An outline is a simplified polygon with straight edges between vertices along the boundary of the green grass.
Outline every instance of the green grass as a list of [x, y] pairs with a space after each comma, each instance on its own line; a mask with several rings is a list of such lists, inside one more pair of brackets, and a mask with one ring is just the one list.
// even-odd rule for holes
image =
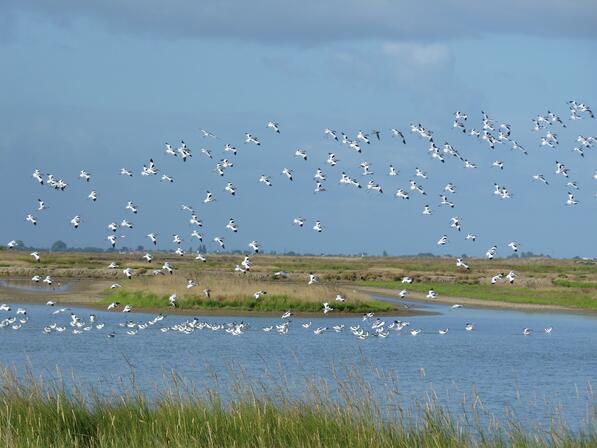
[[552, 280], [552, 285], [559, 286], [569, 288], [592, 289], [597, 289], [597, 282], [576, 281], [558, 278]]
[[369, 397], [366, 386], [339, 383], [340, 397], [332, 400], [326, 392], [310, 392], [303, 400], [291, 399], [285, 394], [275, 397], [262, 397], [251, 389], [235, 392], [225, 403], [219, 394], [208, 390], [189, 390], [179, 386], [175, 375], [170, 381], [175, 385], [151, 401], [140, 392], [118, 394], [111, 398], [102, 398], [92, 392], [86, 394], [75, 388], [67, 390], [61, 379], [46, 386], [29, 378], [20, 381], [14, 373], [4, 373], [0, 391], [0, 445], [8, 447], [88, 447], [101, 448], [124, 447], [313, 447], [482, 448], [514, 446], [521, 448], [532, 447], [595, 447], [597, 436], [593, 428], [574, 434], [558, 423], [542, 431], [538, 429], [527, 432], [513, 419], [504, 426], [494, 423], [489, 430], [480, 423], [481, 416], [474, 410], [464, 410], [465, 416], [457, 418], [430, 399], [413, 409], [399, 407], [394, 411], [382, 412], [382, 406]]
[[[322, 304], [317, 302], [305, 301], [284, 295], [267, 295], [257, 300], [250, 296], [238, 299], [226, 299], [220, 300], [192, 297], [193, 298], [179, 297], [177, 301], [177, 308], [187, 310], [233, 310], [251, 312], [283, 312], [290, 309], [296, 312], [321, 312]], [[106, 292], [107, 296], [98, 303], [106, 305], [115, 301], [125, 304], [129, 304], [136, 308], [168, 308], [168, 297], [139, 291], [131, 291], [119, 290], [115, 292]], [[392, 304], [375, 300], [370, 300], [363, 302], [359, 301], [354, 303], [333, 303], [334, 312], [355, 313], [377, 312], [390, 311], [394, 309]]]
[[[358, 283], [359, 285], [389, 289], [400, 289], [404, 288], [411, 291], [426, 292], [432, 288], [441, 296], [470, 298], [520, 304], [529, 304], [552, 305], [584, 309], [597, 310], [597, 291], [571, 287], [531, 288], [519, 287], [515, 285], [504, 285], [472, 284], [456, 282], [422, 282], [405, 285], [398, 281], [367, 281]], [[577, 282], [570, 282], [571, 286]]]

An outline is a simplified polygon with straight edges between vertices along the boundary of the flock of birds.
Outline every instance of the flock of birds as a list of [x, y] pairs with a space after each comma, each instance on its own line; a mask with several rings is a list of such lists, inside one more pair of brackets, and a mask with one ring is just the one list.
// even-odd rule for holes
[[[56, 307], [56, 301], [48, 301], [46, 305], [56, 308], [51, 315], [68, 315], [66, 322], [55, 321], [43, 326], [41, 331], [46, 334], [70, 332], [75, 335], [87, 332], [105, 330], [106, 337], [113, 338], [118, 334], [133, 336], [148, 329], [156, 328], [162, 333], [174, 332], [172, 333], [190, 334], [202, 330], [209, 330], [213, 332], [222, 332], [234, 336], [240, 336], [250, 330], [250, 325], [244, 321], [238, 322], [234, 321], [221, 323], [201, 321], [196, 317], [192, 319], [170, 325], [164, 325], [163, 321], [167, 316], [161, 313], [147, 320], [140, 321], [130, 320], [118, 323], [118, 329], [108, 331], [105, 322], [100, 322], [96, 314], [91, 314], [85, 318], [77, 314], [67, 307]], [[311, 331], [314, 335], [318, 336], [328, 332], [341, 333], [346, 331], [358, 339], [363, 340], [373, 337], [385, 339], [392, 334], [418, 336], [424, 331], [420, 328], [411, 328], [410, 322], [399, 320], [386, 321], [370, 312], [363, 315], [362, 323], [348, 326], [339, 323], [332, 325], [314, 327], [312, 321], [303, 322], [299, 325], [305, 331]], [[26, 308], [18, 307], [14, 316], [7, 317], [0, 320], [0, 329], [6, 328], [19, 331], [29, 321]], [[279, 323], [260, 328], [261, 332], [283, 335], [288, 334], [293, 322], [293, 313], [289, 310], [281, 316]], [[473, 332], [476, 328], [474, 323], [468, 321], [464, 326], [465, 332]], [[12, 312], [12, 307], [7, 304], [0, 304], [0, 312]], [[449, 334], [449, 328], [442, 328], [436, 331], [440, 336]], [[529, 328], [524, 328], [521, 335], [528, 336], [533, 335], [533, 330]], [[544, 334], [551, 334], [553, 327], [545, 327]], [[122, 312], [130, 312], [133, 308], [128, 305], [123, 308]], [[117, 307], [116, 303], [111, 303], [107, 309], [113, 309]], [[451, 309], [461, 308], [461, 305], [453, 305]]]
[[[494, 119], [482, 111], [479, 129], [470, 126], [468, 114], [457, 110], [453, 115], [452, 128], [486, 145], [490, 151], [502, 145], [527, 156], [530, 152], [513, 136], [512, 125]], [[561, 144], [557, 129], [569, 127], [577, 120], [594, 119], [594, 114], [587, 104], [576, 101], [568, 101], [569, 117], [566, 121], [550, 110], [532, 119], [532, 129], [539, 134], [538, 147], [554, 150]], [[419, 124], [410, 123], [410, 134], [426, 143], [429, 159], [444, 166], [449, 162], [461, 163], [465, 170], [474, 170], [479, 166], [446, 141], [442, 146], [436, 139], [434, 132]], [[422, 215], [429, 216], [435, 212], [424, 184], [430, 174], [417, 166], [407, 186], [397, 189], [394, 195], [400, 201], [422, 198]], [[105, 238], [111, 248], [116, 248], [128, 231], [138, 228], [133, 221], [143, 212], [134, 200], [129, 200], [122, 207], [129, 216], [106, 223], [108, 234]], [[359, 130], [354, 138], [326, 127], [323, 137], [361, 155], [365, 147], [382, 139], [382, 131], [374, 130], [369, 133]], [[365, 189], [383, 195], [385, 187], [373, 179], [372, 163], [364, 161], [358, 165], [362, 172], [360, 178], [341, 170], [338, 183], [347, 188]], [[239, 191], [228, 174], [235, 165], [233, 159], [240, 149], [228, 142], [223, 148], [224, 157], [215, 163], [214, 171], [217, 177], [227, 177], [223, 194], [235, 197]], [[570, 179], [571, 171], [563, 161], [556, 160], [553, 173], [566, 181], [567, 193], [566, 205], [576, 207], [579, 203], [574, 193], [579, 187], [576, 181]], [[409, 324], [397, 321], [387, 326], [376, 320], [368, 331], [360, 326], [349, 329], [359, 338], [366, 338], [371, 334], [385, 338], [391, 330], [401, 330]], [[192, 241], [204, 243], [203, 224], [198, 208], [183, 203], [181, 210], [189, 213], [187, 222], [191, 227], [190, 237]], [[61, 177], [35, 169], [31, 177], [41, 186], [62, 192], [68, 189], [69, 183]], [[254, 256], [263, 252], [262, 244], [253, 238], [246, 244], [248, 249], [240, 262], [234, 266], [233, 272], [244, 274], [250, 271]], [[164, 155], [187, 163], [196, 153], [182, 140], [178, 147], [165, 143]], [[162, 172], [154, 158], [150, 158], [140, 169], [141, 177], [159, 177], [162, 182], [173, 183], [174, 177]], [[439, 207], [451, 210], [456, 207], [455, 197], [457, 188], [454, 182], [447, 182], [439, 196]], [[463, 220], [460, 216], [451, 216], [447, 230], [435, 243], [441, 247], [450, 243], [449, 231], [462, 236]], [[325, 232], [326, 226], [319, 218], [309, 221], [301, 216], [289, 217], [289, 223], [298, 228], [309, 227], [316, 233]], [[43, 219], [37, 219], [51, 207], [46, 200], [39, 198], [36, 211], [26, 214], [25, 221], [36, 228], [43, 225]], [[573, 151], [583, 157], [597, 142], [597, 137], [578, 135]], [[318, 167], [313, 176], [315, 194], [324, 194], [329, 175]], [[172, 330], [185, 332], [203, 328], [214, 329], [204, 322], [191, 321], [172, 328], [164, 327], [162, 331]], [[492, 285], [504, 281], [513, 284], [517, 277], [516, 271], [498, 273], [488, 279]], [[506, 185], [495, 183], [493, 193], [500, 200], [511, 200], [515, 195]], [[170, 240], [175, 248], [173, 255], [183, 257], [187, 255], [181, 245], [185, 239], [181, 233], [174, 233]], [[85, 331], [98, 326], [93, 321], [83, 321], [75, 315], [72, 322], [75, 331]], [[130, 279], [136, 275], [135, 270], [114, 261], [107, 268], [121, 270], [123, 277]], [[286, 166], [280, 172], [286, 182], [292, 182], [304, 173]], [[274, 188], [275, 180], [270, 174], [261, 173], [254, 179], [265, 188]], [[407, 145], [407, 135], [400, 129], [392, 128], [389, 135], [400, 145]], [[171, 274], [175, 271], [174, 263], [166, 260], [161, 267], [152, 271], [154, 275]], [[221, 234], [213, 234], [209, 240], [219, 250], [226, 250], [226, 237]], [[67, 218], [72, 229], [78, 229], [86, 223], [81, 212]], [[237, 234], [241, 226], [235, 217], [230, 217], [222, 231]], [[329, 152], [324, 162], [332, 171], [341, 162], [336, 152]], [[206, 190], [201, 205], [207, 207], [218, 199], [215, 190]], [[216, 326], [233, 334], [243, 334], [246, 324]], [[244, 144], [260, 147], [263, 142], [257, 135], [246, 132]], [[161, 236], [154, 228], [144, 236], [155, 249]], [[86, 185], [92, 185], [94, 177], [85, 169], [81, 169], [78, 177]], [[86, 198], [93, 204], [102, 198], [101, 192], [91, 187]], [[262, 330], [281, 333], [288, 331], [288, 321]], [[298, 148], [293, 155], [303, 162], [313, 156], [304, 149]], [[264, 127], [276, 135], [281, 133], [281, 125], [271, 120]], [[470, 264], [462, 258], [455, 258], [455, 269], [470, 270]], [[534, 173], [531, 180], [547, 185], [551, 183], [543, 173]], [[215, 142], [221, 138], [211, 132], [201, 128], [202, 138]], [[135, 178], [137, 171], [124, 167], [118, 173], [125, 178]], [[484, 254], [491, 261], [498, 255], [498, 245], [493, 245]], [[501, 172], [507, 168], [504, 161], [497, 158], [490, 166]], [[129, 331], [133, 333], [141, 329], [143, 325], [153, 325], [162, 319], [158, 316], [156, 321], [133, 325]], [[52, 277], [35, 275], [31, 281], [52, 284]], [[399, 170], [390, 163], [386, 174], [392, 178], [400, 175]], [[519, 251], [521, 244], [514, 240], [506, 244], [513, 254]], [[214, 159], [214, 151], [202, 147], [200, 154], [210, 160]], [[207, 263], [208, 253], [195, 253], [194, 258], [200, 262]], [[477, 233], [467, 231], [464, 239], [473, 243], [477, 240]], [[319, 275], [310, 272], [307, 283], [311, 285], [319, 282]], [[321, 311], [326, 314], [334, 310], [329, 302], [323, 302]], [[17, 320], [4, 319], [2, 326], [18, 326]], [[149, 250], [141, 258], [151, 264], [154, 256]], [[173, 293], [167, 301], [170, 306], [176, 307], [177, 296]], [[44, 255], [34, 250], [31, 255], [37, 263]], [[7, 244], [8, 249], [19, 249], [15, 238]], [[427, 299], [437, 299], [437, 293], [432, 289], [427, 292]], [[256, 301], [266, 295], [267, 291], [260, 290], [254, 294]], [[328, 326], [314, 329], [315, 335], [328, 331]], [[192, 280], [187, 280], [186, 288], [191, 289], [198, 285]], [[400, 298], [407, 298], [407, 288], [400, 291]], [[47, 332], [59, 331], [57, 326], [43, 329]], [[333, 326], [332, 331], [343, 331], [345, 326]], [[121, 304], [113, 303], [108, 310], [115, 310]], [[467, 323], [466, 330], [472, 331], [475, 325]], [[412, 283], [411, 277], [404, 277], [403, 283]], [[126, 305], [122, 311], [130, 311], [133, 307]], [[202, 292], [209, 297], [211, 291], [206, 289]], [[442, 329], [439, 334], [447, 334], [449, 329]], [[114, 283], [112, 288], [120, 288], [122, 284]], [[410, 330], [413, 335], [419, 334], [420, 330]], [[338, 296], [335, 300], [344, 301], [344, 297]], [[277, 276], [289, 276], [281, 271]], [[531, 330], [525, 329], [523, 334], [530, 334]], [[597, 170], [593, 177], [597, 181]]]

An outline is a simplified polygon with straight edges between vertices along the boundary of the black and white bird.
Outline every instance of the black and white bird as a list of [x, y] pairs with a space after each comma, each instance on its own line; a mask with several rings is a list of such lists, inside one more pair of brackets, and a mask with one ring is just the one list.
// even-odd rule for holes
[[260, 146], [261, 144], [258, 138], [249, 133], [245, 133], [245, 141], [243, 142], [247, 143], [256, 144], [254, 145]]
[[280, 132], [279, 124], [277, 122], [269, 121], [268, 120], [267, 127], [268, 128], [270, 128], [275, 132], [279, 134]]

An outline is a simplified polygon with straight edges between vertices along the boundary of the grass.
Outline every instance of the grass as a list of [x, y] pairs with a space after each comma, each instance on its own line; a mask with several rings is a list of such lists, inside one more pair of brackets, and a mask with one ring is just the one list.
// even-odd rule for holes
[[[359, 285], [389, 289], [401, 289], [405, 286], [408, 291], [426, 292], [432, 288], [437, 292], [439, 296], [470, 298], [474, 299], [496, 301], [517, 304], [527, 304], [550, 305], [584, 309], [597, 310], [597, 291], [586, 286], [577, 286], [575, 281], [554, 281], [555, 284], [561, 287], [535, 287], [537, 288], [506, 285], [474, 284], [455, 282], [422, 282], [405, 285], [398, 281], [371, 281], [359, 282]], [[586, 285], [586, 283], [579, 284]]]
[[[177, 308], [185, 310], [228, 310], [262, 312], [283, 312], [287, 310], [298, 312], [321, 312], [322, 302], [306, 301], [299, 298], [283, 295], [267, 295], [257, 300], [251, 296], [235, 298], [208, 299], [196, 296], [183, 296], [177, 299]], [[114, 301], [131, 305], [135, 308], [167, 308], [169, 295], [160, 295], [139, 291], [127, 291], [119, 290], [114, 293], [110, 293], [99, 302], [106, 305]], [[388, 311], [395, 309], [391, 304], [374, 300], [368, 300], [330, 304], [336, 312], [353, 313], [379, 312]]]
[[[123, 288], [106, 291], [100, 304], [106, 304], [116, 301], [138, 308], [168, 308], [168, 298], [172, 293], [177, 293], [177, 307], [181, 309], [194, 310], [234, 310], [248, 312], [283, 312], [289, 309], [298, 312], [321, 312], [323, 302], [329, 302], [336, 312], [357, 313], [389, 311], [395, 308], [392, 304], [373, 300], [368, 295], [345, 288], [317, 284], [308, 286], [306, 280], [299, 283], [285, 280], [274, 281], [260, 276], [238, 275], [223, 273], [196, 273], [188, 273], [183, 279], [179, 274], [144, 277], [122, 282]], [[187, 279], [193, 280], [199, 285], [191, 289], [186, 288]], [[335, 302], [335, 296], [339, 293], [345, 297], [346, 302]], [[256, 291], [267, 291], [265, 295], [258, 299], [253, 296]], [[203, 293], [204, 288], [208, 288], [212, 291], [209, 300]]]
[[84, 393], [76, 387], [67, 389], [61, 379], [45, 384], [28, 377], [21, 380], [13, 371], [5, 370], [2, 376], [0, 395], [0, 445], [10, 447], [175, 447], [368, 447], [473, 448], [514, 446], [519, 447], [593, 447], [597, 442], [597, 435], [592, 427], [575, 434], [559, 422], [546, 429], [524, 430], [522, 425], [512, 418], [503, 426], [493, 422], [490, 429], [482, 423], [483, 417], [477, 410], [463, 409], [465, 415], [456, 417], [431, 398], [412, 407], [384, 407], [371, 398], [367, 384], [347, 380], [330, 386], [339, 392], [337, 398], [329, 396], [330, 385], [311, 388], [303, 399], [293, 399], [283, 392], [279, 395], [264, 395], [250, 387], [241, 388], [226, 399], [212, 390], [190, 390], [181, 384], [175, 374], [170, 380], [170, 386], [153, 400], [137, 390], [103, 398], [94, 392]]

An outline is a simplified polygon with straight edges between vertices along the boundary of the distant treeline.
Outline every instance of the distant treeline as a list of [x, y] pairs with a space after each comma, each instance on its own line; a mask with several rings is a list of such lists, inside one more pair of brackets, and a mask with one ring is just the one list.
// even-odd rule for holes
[[[49, 249], [31, 246], [27, 246], [23, 241], [17, 240], [17, 250], [30, 251], [48, 250], [51, 252], [75, 252], [98, 253], [142, 252], [156, 250], [153, 246], [148, 248], [142, 245], [139, 245], [133, 248], [125, 246], [118, 248], [101, 248], [92, 246], [84, 247], [70, 247], [61, 240], [54, 242]], [[268, 255], [297, 256], [308, 256], [315, 257], [319, 256], [336, 257], [356, 257], [381, 256], [378, 254], [369, 254], [365, 252], [356, 254], [344, 253], [320, 253], [289, 251], [279, 251], [262, 252]], [[447, 254], [439, 255], [428, 252], [423, 252], [415, 254], [404, 254], [396, 255], [390, 254], [386, 251], [382, 251], [381, 257], [387, 257], [410, 258], [414, 257], [419, 258], [468, 258], [467, 254], [456, 255]], [[514, 253], [502, 258], [552, 258], [550, 255], [528, 251], [518, 253]], [[236, 249], [230, 249], [228, 250], [217, 250], [216, 253], [236, 255], [246, 254], [247, 251]], [[208, 253], [207, 247], [202, 244], [195, 248], [189, 247], [186, 252], [193, 252]], [[571, 259], [582, 260], [586, 260], [586, 257], [575, 256]], [[1, 246], [0, 250], [5, 250], [5, 247]], [[157, 249], [158, 252], [163, 249]]]

